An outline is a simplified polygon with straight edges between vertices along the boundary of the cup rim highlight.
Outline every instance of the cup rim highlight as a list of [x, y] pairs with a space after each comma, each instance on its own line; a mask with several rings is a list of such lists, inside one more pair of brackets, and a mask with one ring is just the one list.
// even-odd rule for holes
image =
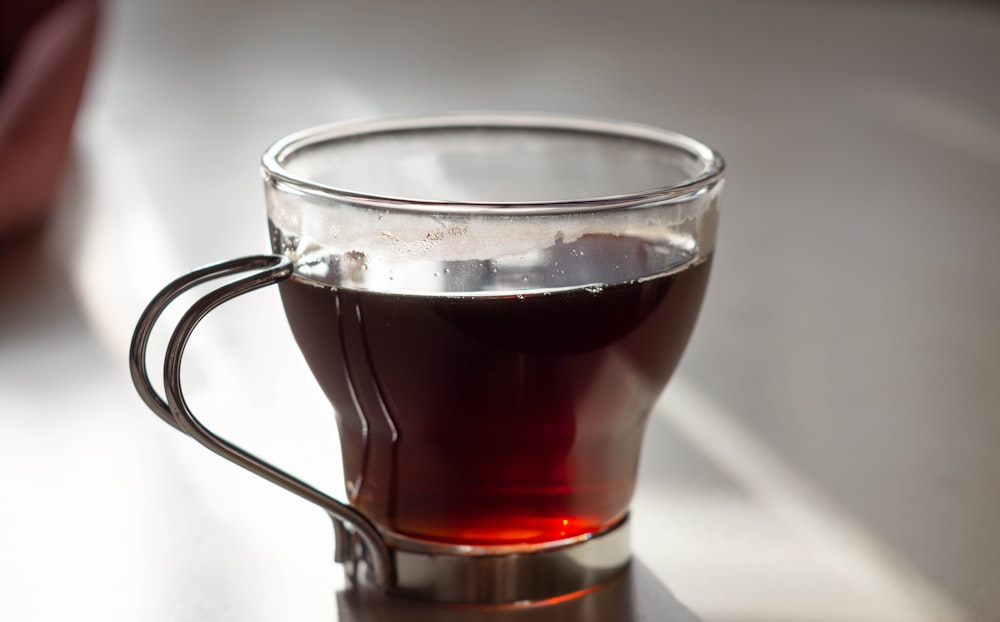
[[[261, 172], [264, 179], [285, 191], [313, 195], [370, 207], [403, 211], [468, 214], [551, 214], [613, 210], [664, 204], [688, 199], [720, 181], [725, 170], [725, 162], [718, 152], [702, 142], [684, 134], [643, 124], [585, 116], [514, 112], [446, 112], [433, 114], [384, 117], [360, 121], [349, 121], [317, 126], [293, 133], [277, 141], [266, 150], [261, 161]], [[680, 183], [617, 194], [568, 200], [513, 201], [457, 201], [421, 199], [357, 191], [318, 182], [293, 173], [284, 166], [284, 161], [294, 153], [323, 143], [357, 137], [425, 130], [465, 128], [558, 131], [634, 139], [686, 152], [700, 165], [698, 173]]]

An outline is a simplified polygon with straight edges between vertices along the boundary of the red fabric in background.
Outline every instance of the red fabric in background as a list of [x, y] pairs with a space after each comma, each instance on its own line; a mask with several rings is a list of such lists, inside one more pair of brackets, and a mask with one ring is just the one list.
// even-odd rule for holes
[[54, 199], [69, 150], [73, 124], [86, 79], [96, 34], [100, 0], [0, 0], [0, 240], [11, 237], [43, 222]]

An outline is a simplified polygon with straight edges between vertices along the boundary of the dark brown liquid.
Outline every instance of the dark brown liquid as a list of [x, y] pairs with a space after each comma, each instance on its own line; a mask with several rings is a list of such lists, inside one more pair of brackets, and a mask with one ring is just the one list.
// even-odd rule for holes
[[292, 330], [314, 374], [337, 411], [348, 489], [353, 504], [377, 523], [401, 535], [444, 542], [487, 545], [553, 541], [611, 526], [625, 514], [633, 491], [638, 458], [647, 415], [675, 367], [692, 330], [705, 288], [711, 262], [705, 261], [676, 273], [640, 282], [541, 294], [484, 296], [387, 294], [325, 287], [293, 277], [279, 286]]

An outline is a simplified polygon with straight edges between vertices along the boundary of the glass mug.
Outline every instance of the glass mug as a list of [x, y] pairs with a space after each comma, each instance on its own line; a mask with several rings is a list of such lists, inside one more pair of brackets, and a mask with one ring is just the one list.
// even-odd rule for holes
[[[646, 126], [589, 118], [517, 114], [446, 114], [324, 126], [285, 137], [265, 152], [263, 169], [272, 254], [244, 257], [199, 269], [172, 282], [147, 306], [133, 337], [130, 362], [135, 386], [151, 410], [216, 453], [323, 507], [334, 520], [338, 557], [353, 579], [396, 594], [433, 601], [495, 603], [543, 600], [594, 588], [617, 574], [629, 561], [628, 512], [647, 417], [678, 362], [699, 312], [711, 264], [724, 165], [718, 153], [690, 137]], [[277, 282], [291, 330], [309, 366], [336, 412], [349, 503], [342, 503], [209, 431], [194, 417], [185, 401], [179, 379], [182, 355], [190, 333], [208, 312], [228, 299]], [[179, 322], [166, 349], [163, 398], [151, 386], [146, 369], [146, 344], [159, 314], [176, 296], [200, 283], [246, 273], [197, 300]]]

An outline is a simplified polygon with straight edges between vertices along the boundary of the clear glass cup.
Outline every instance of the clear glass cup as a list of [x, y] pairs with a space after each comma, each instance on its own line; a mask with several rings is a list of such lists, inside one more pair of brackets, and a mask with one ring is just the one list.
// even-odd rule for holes
[[[577, 117], [513, 114], [452, 114], [386, 119], [316, 128], [284, 138], [264, 153], [263, 168], [272, 254], [232, 260], [181, 277], [155, 298], [137, 328], [131, 359], [138, 392], [160, 416], [218, 453], [324, 507], [338, 524], [338, 556], [357, 577], [365, 576], [389, 591], [425, 599], [466, 602], [501, 602], [543, 599], [588, 588], [615, 575], [628, 561], [627, 518], [647, 416], [679, 361], [702, 302], [714, 248], [723, 161], [712, 149], [684, 135], [640, 125]], [[277, 281], [288, 320], [299, 347], [337, 416], [349, 504], [342, 504], [204, 429], [185, 405], [179, 379], [180, 358], [189, 332], [211, 309], [229, 298]], [[255, 272], [211, 293], [184, 316], [169, 347], [165, 363], [166, 400], [155, 394], [145, 377], [145, 342], [159, 313], [179, 292], [205, 280], [250, 270]]]

